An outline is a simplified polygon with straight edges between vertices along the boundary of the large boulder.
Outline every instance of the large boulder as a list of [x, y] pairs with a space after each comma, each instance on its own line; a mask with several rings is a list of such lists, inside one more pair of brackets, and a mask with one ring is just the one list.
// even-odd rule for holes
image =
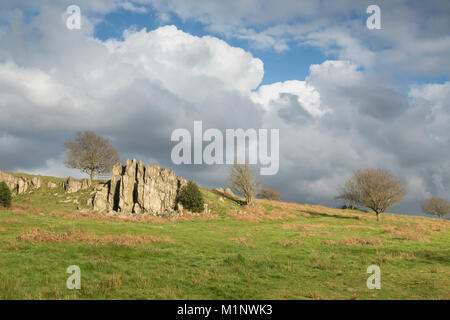
[[181, 177], [177, 177], [175, 173], [169, 169], [161, 168], [155, 164], [151, 166], [145, 164], [141, 161], [137, 162], [134, 158], [133, 160], [127, 160], [125, 167], [120, 163], [113, 167], [111, 180], [104, 184], [97, 187], [93, 200], [94, 210], [99, 212], [114, 211], [124, 213], [163, 215], [172, 212], [176, 209], [177, 197], [182, 188], [187, 185], [187, 181]]
[[65, 183], [64, 184], [64, 188], [67, 193], [74, 193], [80, 191], [78, 190], [83, 190], [88, 188], [92, 185], [89, 179], [74, 179], [73, 177], [69, 177]]
[[40, 188], [42, 185], [42, 178], [38, 177], [29, 178], [21, 176], [17, 176], [13, 175], [0, 171], [0, 182], [3, 181], [5, 182], [11, 191], [17, 194], [22, 194], [26, 192], [31, 190]]

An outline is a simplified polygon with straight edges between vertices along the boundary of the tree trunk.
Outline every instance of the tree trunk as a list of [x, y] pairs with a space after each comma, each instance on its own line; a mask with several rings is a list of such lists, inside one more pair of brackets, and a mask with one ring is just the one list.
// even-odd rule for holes
[[93, 182], [95, 176], [95, 172], [92, 168], [90, 174], [90, 181]]
[[377, 221], [378, 223], [380, 220], [379, 215], [381, 215], [377, 212], [376, 211]]

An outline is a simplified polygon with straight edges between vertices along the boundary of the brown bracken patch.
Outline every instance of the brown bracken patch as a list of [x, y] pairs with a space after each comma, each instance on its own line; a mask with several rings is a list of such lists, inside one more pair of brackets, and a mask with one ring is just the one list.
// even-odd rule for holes
[[332, 233], [327, 231], [321, 231], [323, 232], [309, 233], [303, 233], [298, 236], [298, 237], [303, 238], [308, 238], [317, 237], [325, 235], [332, 235]]
[[95, 234], [83, 232], [77, 230], [73, 230], [62, 233], [57, 233], [49, 231], [43, 231], [39, 228], [34, 228], [21, 233], [17, 236], [17, 241], [24, 241], [46, 243], [44, 242], [55, 243], [65, 243], [86, 242], [92, 244], [97, 244], [102, 245], [109, 244], [121, 246], [126, 246], [157, 242], [171, 242], [171, 240], [167, 238], [160, 238], [150, 235], [136, 236], [128, 234], [115, 235], [97, 236]]
[[328, 226], [324, 224], [310, 224], [292, 223], [285, 223], [281, 225], [282, 230], [283, 229], [287, 229], [304, 230], [310, 230], [318, 228], [323, 228]]
[[332, 241], [334, 240], [327, 240], [323, 242], [323, 244], [332, 245], [345, 246], [364, 245], [368, 245], [375, 246], [382, 245], [382, 240], [380, 239], [373, 238], [369, 239], [355, 238], [345, 238], [347, 239]]
[[13, 204], [9, 210], [10, 211], [14, 214], [18, 215], [22, 215], [28, 213], [37, 213], [42, 211], [41, 208], [36, 207], [27, 205], [17, 204]]
[[440, 226], [436, 225], [408, 224], [400, 226], [384, 225], [380, 227], [384, 230], [385, 234], [391, 237], [398, 238], [403, 240], [416, 241], [429, 241], [429, 236], [436, 232], [441, 231], [445, 231]]
[[70, 219], [85, 219], [107, 221], [134, 222], [140, 223], [142, 222], [161, 223], [177, 221], [198, 220], [208, 220], [213, 219], [217, 216], [213, 215], [208, 215], [208, 216], [200, 214], [199, 215], [186, 212], [182, 217], [172, 218], [167, 218], [155, 216], [145, 215], [146, 216], [141, 215], [131, 216], [112, 216], [96, 212], [71, 212], [69, 213], [63, 212], [54, 211], [50, 214], [53, 216], [57, 216]]
[[18, 224], [22, 223], [22, 221], [16, 218], [8, 218], [0, 220], [3, 224], [4, 223]]
[[345, 229], [350, 230], [355, 230], [355, 229], [357, 230], [362, 229], [371, 230], [375, 230], [375, 228], [370, 226], [358, 225], [348, 225], [344, 227]]

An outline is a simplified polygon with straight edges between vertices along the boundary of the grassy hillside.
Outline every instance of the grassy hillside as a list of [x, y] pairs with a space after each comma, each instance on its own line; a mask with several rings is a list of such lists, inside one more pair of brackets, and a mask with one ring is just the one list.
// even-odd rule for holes
[[[14, 197], [14, 207], [0, 210], [0, 299], [443, 299], [450, 299], [450, 221], [390, 214], [383, 215], [381, 223], [377, 223], [374, 215], [368, 212], [332, 209], [326, 207], [258, 200], [255, 207], [249, 208], [207, 189], [201, 190], [213, 213], [210, 217], [187, 215], [178, 220], [151, 218], [141, 221], [77, 211], [77, 207], [86, 208], [90, 190], [68, 195], [60, 188], [48, 189], [44, 187], [36, 192]], [[77, 265], [81, 268], [82, 290], [67, 290], [66, 285], [67, 275], [66, 270], [69, 265]], [[373, 263], [381, 267], [381, 290], [370, 290], [366, 288], [367, 267]]]

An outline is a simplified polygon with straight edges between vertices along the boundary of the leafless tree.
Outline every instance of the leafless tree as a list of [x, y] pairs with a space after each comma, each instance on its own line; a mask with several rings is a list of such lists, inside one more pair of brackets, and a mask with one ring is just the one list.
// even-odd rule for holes
[[275, 190], [273, 189], [268, 188], [264, 188], [258, 195], [259, 198], [271, 200], [280, 201], [282, 200], [282, 195]]
[[425, 213], [431, 215], [436, 215], [440, 218], [441, 218], [445, 215], [449, 215], [450, 213], [450, 203], [447, 201], [441, 198], [437, 197], [433, 197], [429, 199], [427, 199], [422, 201], [422, 208], [424, 212]]
[[78, 132], [75, 140], [70, 140], [65, 143], [66, 154], [65, 165], [71, 168], [81, 169], [79, 170], [90, 175], [90, 180], [92, 181], [96, 174], [103, 175], [110, 172], [114, 164], [120, 161], [120, 155], [117, 150], [111, 146], [109, 139], [97, 135], [91, 131], [86, 131], [82, 132]]
[[254, 197], [260, 191], [262, 186], [259, 180], [255, 179], [251, 168], [248, 163], [242, 164], [235, 163], [231, 168], [230, 173], [228, 179], [228, 187], [232, 189], [236, 192], [244, 196], [247, 204], [251, 204]]
[[400, 203], [406, 193], [405, 189], [402, 183], [389, 172], [385, 170], [368, 168], [357, 170], [344, 186], [341, 193], [338, 197], [348, 200], [355, 204], [372, 209], [376, 214], [378, 222], [380, 220], [379, 215], [391, 207]]
[[352, 179], [350, 179], [339, 190], [339, 194], [335, 198], [338, 202], [343, 202], [343, 207], [352, 209], [352, 210], [356, 209], [359, 202], [359, 191], [357, 186]]

